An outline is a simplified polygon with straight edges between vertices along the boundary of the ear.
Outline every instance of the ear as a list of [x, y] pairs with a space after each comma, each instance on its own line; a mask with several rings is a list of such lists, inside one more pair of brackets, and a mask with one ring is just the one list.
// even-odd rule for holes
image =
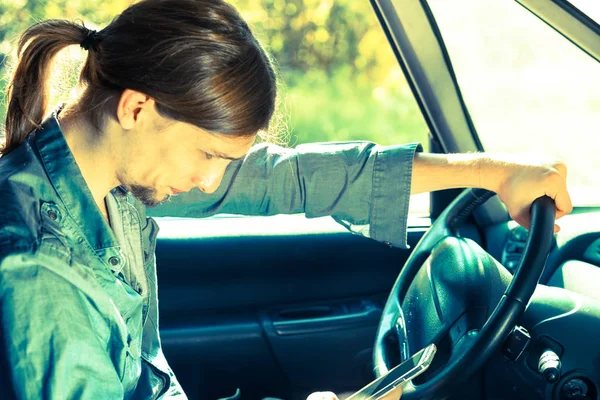
[[121, 127], [125, 130], [133, 129], [140, 121], [143, 117], [148, 117], [155, 106], [155, 101], [147, 95], [137, 91], [129, 89], [125, 89], [121, 95], [117, 107], [117, 117]]

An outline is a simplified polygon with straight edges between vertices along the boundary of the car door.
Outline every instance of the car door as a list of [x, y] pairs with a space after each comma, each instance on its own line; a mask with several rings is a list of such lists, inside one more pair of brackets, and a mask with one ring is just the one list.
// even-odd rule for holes
[[[280, 397], [289, 399], [306, 397], [307, 393], [318, 389], [342, 392], [356, 389], [372, 379], [371, 360], [373, 340], [386, 297], [409, 251], [394, 248], [345, 231], [329, 219], [306, 220], [302, 215], [264, 217], [237, 217], [219, 216], [206, 220], [158, 218], [161, 229], [157, 249], [157, 256], [162, 342], [168, 359], [190, 398], [216, 398], [232, 394], [240, 387], [244, 398]], [[417, 219], [409, 231], [409, 244], [414, 246], [426, 228], [427, 219]]]

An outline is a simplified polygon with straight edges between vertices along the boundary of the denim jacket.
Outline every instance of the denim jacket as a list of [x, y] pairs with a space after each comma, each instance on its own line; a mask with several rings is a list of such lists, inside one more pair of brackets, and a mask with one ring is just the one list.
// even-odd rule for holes
[[[159, 333], [156, 270], [154, 253], [158, 228], [157, 222], [146, 216], [146, 208], [123, 187], [116, 187], [106, 198], [110, 226], [96, 205], [63, 135], [56, 117], [52, 116], [20, 146], [0, 159], [0, 304], [2, 357], [0, 374], [5, 381], [0, 397], [37, 398], [59, 399], [186, 398], [162, 352]], [[194, 190], [158, 208], [154, 213], [203, 217], [219, 213], [239, 213], [251, 215], [304, 212], [309, 217], [330, 215], [350, 229], [391, 245], [406, 247], [406, 223], [414, 152], [420, 149], [417, 144], [383, 147], [367, 142], [307, 144], [294, 150], [266, 144], [255, 146], [244, 160], [231, 163], [218, 190], [209, 195]]]

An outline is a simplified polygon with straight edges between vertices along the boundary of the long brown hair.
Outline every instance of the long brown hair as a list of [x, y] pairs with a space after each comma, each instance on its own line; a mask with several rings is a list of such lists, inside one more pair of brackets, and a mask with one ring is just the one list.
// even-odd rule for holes
[[24, 142], [31, 131], [39, 128], [49, 108], [47, 84], [51, 62], [59, 51], [70, 45], [78, 45], [84, 42], [89, 51], [80, 76], [80, 82], [85, 88], [72, 112], [86, 116], [96, 129], [100, 132], [107, 117], [115, 117], [117, 100], [124, 89], [137, 90], [153, 98], [161, 115], [175, 120], [190, 123], [213, 133], [241, 136], [250, 136], [267, 129], [275, 108], [276, 92], [276, 76], [268, 56], [245, 22], [233, 7], [221, 0], [144, 0], [130, 6], [99, 32], [90, 31], [83, 24], [62, 20], [48, 20], [37, 23], [25, 31], [18, 42], [19, 59], [8, 88], [8, 107], [5, 128], [6, 142], [0, 152], [5, 155]]

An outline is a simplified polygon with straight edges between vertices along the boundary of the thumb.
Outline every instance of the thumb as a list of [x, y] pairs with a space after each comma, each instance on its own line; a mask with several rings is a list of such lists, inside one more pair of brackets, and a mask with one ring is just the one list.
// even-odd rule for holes
[[402, 392], [402, 388], [403, 387], [399, 386], [385, 396], [379, 399], [380, 400], [397, 400], [401, 398]]
[[307, 400], [338, 400], [338, 397], [332, 392], [315, 392], [308, 396]]

